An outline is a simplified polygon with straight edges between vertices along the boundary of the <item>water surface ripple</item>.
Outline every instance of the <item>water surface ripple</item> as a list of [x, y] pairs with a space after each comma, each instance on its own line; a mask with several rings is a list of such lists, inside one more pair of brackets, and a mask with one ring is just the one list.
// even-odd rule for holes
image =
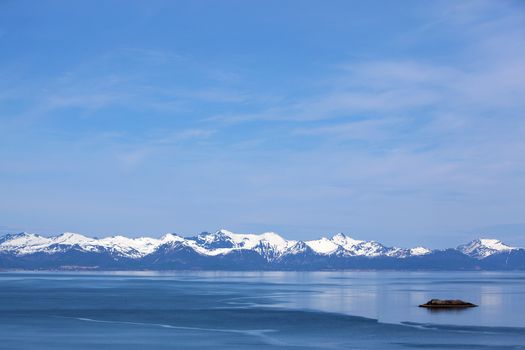
[[[525, 349], [525, 277], [523, 272], [226, 272], [113, 272], [73, 273], [51, 272], [0, 272], [0, 349], [298, 349]], [[478, 308], [448, 312], [434, 312], [416, 306], [432, 298], [460, 298], [479, 304]]]

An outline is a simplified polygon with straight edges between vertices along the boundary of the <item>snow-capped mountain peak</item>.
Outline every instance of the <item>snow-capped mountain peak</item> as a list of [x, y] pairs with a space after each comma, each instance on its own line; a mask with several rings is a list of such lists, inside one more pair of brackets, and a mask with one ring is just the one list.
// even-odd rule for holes
[[286, 249], [296, 244], [297, 241], [293, 240], [287, 240], [282, 237], [276, 233], [274, 232], [265, 232], [259, 236], [260, 238], [260, 242], [263, 242], [275, 248], [280, 252], [282, 252]]
[[267, 232], [260, 234], [243, 234], [235, 233], [222, 229], [214, 233], [203, 233], [190, 239], [205, 249], [198, 251], [202, 254], [209, 255], [226, 254], [235, 250], [252, 250], [256, 251], [267, 259], [270, 260], [282, 255], [285, 251], [297, 242], [292, 240], [287, 240], [274, 232]]
[[467, 255], [474, 258], [478, 259], [482, 259], [494, 254], [497, 253], [505, 252], [517, 249], [517, 248], [509, 246], [505, 244], [499, 240], [495, 239], [480, 238], [472, 241], [466, 244], [458, 246], [458, 250]]
[[51, 242], [50, 238], [43, 237], [33, 233], [21, 232], [23, 233], [7, 235], [2, 238], [0, 246], [2, 250], [20, 252], [32, 252], [34, 248], [38, 249], [39, 246], [45, 245]]
[[430, 249], [420, 246], [413, 248], [410, 249], [410, 254], [413, 256], [418, 256], [430, 254], [432, 252]]
[[72, 245], [79, 244], [94, 243], [96, 240], [77, 233], [70, 232], [66, 232], [58, 236], [54, 237], [53, 238], [53, 242], [57, 244], [63, 244]]
[[120, 255], [135, 258], [142, 257], [155, 251], [161, 243], [162, 241], [157, 239], [146, 237], [130, 238], [120, 235], [103, 238], [98, 240], [99, 245], [113, 252], [116, 252]]
[[365, 241], [359, 240], [354, 239], [350, 237], [349, 237], [342, 233], [337, 233], [339, 234], [334, 235], [331, 240], [336, 244], [348, 248], [352, 247], [364, 242]]
[[225, 238], [229, 239], [237, 248], [242, 248], [249, 249], [254, 247], [258, 245], [262, 242], [266, 243], [273, 246], [285, 248], [289, 242], [275, 232], [267, 232], [260, 234], [241, 234], [221, 229], [215, 233], [212, 237], [215, 239], [220, 238], [224, 239]]
[[[259, 234], [241, 234], [222, 229], [213, 233], [205, 232], [193, 237], [183, 237], [169, 232], [160, 238], [141, 237], [133, 238], [119, 235], [97, 239], [88, 237], [78, 233], [66, 232], [57, 236], [45, 237], [31, 233], [8, 234], [0, 238], [0, 267], [5, 256], [10, 262], [27, 257], [30, 262], [34, 253], [37, 260], [47, 255], [51, 261], [68, 256], [76, 260], [79, 256], [92, 258], [97, 256], [114, 262], [135, 260], [139, 265], [142, 260], [154, 262], [167, 258], [172, 254], [185, 254], [195, 257], [195, 252], [203, 262], [213, 258], [226, 261], [233, 259], [259, 259], [259, 264], [276, 264], [301, 263], [304, 258], [304, 263], [320, 261], [336, 262], [354, 258], [369, 258], [402, 259], [406, 261], [400, 264], [411, 264], [411, 257], [430, 255], [435, 252], [440, 254], [444, 251], [433, 251], [425, 247], [405, 248], [385, 246], [375, 241], [358, 240], [341, 233], [313, 240], [304, 241], [288, 240], [274, 232], [266, 232]], [[498, 253], [515, 251], [517, 257], [525, 254], [523, 249], [511, 247], [495, 239], [478, 239], [458, 247], [457, 251], [479, 260]]]
[[325, 237], [323, 237], [320, 239], [307, 241], [305, 242], [307, 246], [311, 248], [315, 253], [325, 255], [334, 253], [340, 246], [332, 240]]
[[167, 233], [161, 238], [160, 243], [162, 244], [166, 243], [181, 242], [186, 240], [182, 237], [178, 235], [171, 233]]

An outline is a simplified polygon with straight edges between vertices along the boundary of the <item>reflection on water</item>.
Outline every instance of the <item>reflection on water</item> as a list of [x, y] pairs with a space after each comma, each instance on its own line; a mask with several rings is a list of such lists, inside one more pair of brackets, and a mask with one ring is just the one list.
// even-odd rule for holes
[[[0, 281], [16, 280], [28, 282], [28, 280], [66, 280], [73, 284], [78, 283], [85, 288], [100, 288], [109, 287], [117, 281], [129, 282], [146, 280], [167, 283], [177, 287], [187, 285], [206, 285], [206, 293], [220, 293], [226, 291], [253, 294], [249, 296], [239, 296], [228, 301], [229, 305], [240, 306], [244, 305], [322, 311], [367, 317], [390, 323], [413, 322], [488, 326], [510, 326], [525, 327], [525, 318], [520, 316], [525, 314], [525, 273], [521, 272], [340, 272], [228, 272], [222, 271], [200, 272], [171, 272], [128, 271], [124, 272], [62, 273], [15, 273], [0, 274]], [[479, 308], [470, 308], [457, 312], [450, 310], [436, 313], [417, 306], [433, 298], [446, 299], [460, 299], [478, 304]], [[217, 290], [208, 284], [222, 287]]]
[[[274, 306], [331, 312], [374, 318], [387, 323], [415, 322], [487, 326], [512, 326], [525, 327], [525, 319], [518, 315], [525, 313], [525, 307], [522, 301], [525, 296], [525, 274], [521, 273], [451, 272], [414, 273], [408, 272], [328, 272], [306, 273], [271, 272], [253, 277], [257, 282], [275, 283], [289, 291], [272, 297]], [[447, 310], [437, 313], [417, 306], [433, 298], [446, 299], [461, 299], [480, 305], [480, 307], [457, 310]], [[233, 273], [227, 276], [223, 275], [218, 278], [236, 281], [248, 279], [249, 275]]]
[[481, 286], [481, 302], [486, 308], [495, 309], [502, 306], [502, 297], [504, 292], [501, 286], [489, 285]]
[[438, 314], [442, 313], [447, 315], [450, 316], [454, 316], [454, 317], [461, 313], [463, 313], [471, 309], [472, 308], [424, 308], [428, 313], [433, 314]]
[[[404, 349], [408, 348], [459, 349], [523, 348], [525, 341], [525, 273], [447, 272], [226, 272], [143, 272], [76, 273], [0, 273], [0, 347], [8, 349], [89, 349], [96, 348], [119, 349], [141, 348], [170, 349], [175, 345], [180, 348], [209, 349], [283, 349], [287, 348], [344, 349]], [[476, 308], [444, 310], [440, 311], [417, 307], [432, 298], [461, 299], [480, 305]]]

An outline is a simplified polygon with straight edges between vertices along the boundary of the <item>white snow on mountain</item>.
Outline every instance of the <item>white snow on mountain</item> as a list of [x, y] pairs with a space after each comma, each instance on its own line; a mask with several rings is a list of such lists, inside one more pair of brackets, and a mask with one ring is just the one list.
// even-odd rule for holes
[[485, 258], [496, 253], [506, 252], [519, 248], [512, 247], [505, 244], [499, 240], [493, 239], [480, 238], [472, 241], [466, 244], [458, 246], [458, 250], [469, 256], [474, 258], [481, 259]]
[[358, 240], [347, 236], [339, 232], [330, 239], [324, 237], [317, 240], [306, 241], [305, 243], [315, 252], [322, 255], [335, 254], [342, 256], [360, 256], [369, 257], [386, 256], [402, 258], [415, 255], [421, 255], [430, 253], [431, 251], [425, 248], [406, 249], [394, 247], [386, 247], [379, 243], [374, 241], [370, 241]]
[[236, 244], [236, 248], [248, 249], [252, 249], [259, 245], [259, 244], [264, 243], [280, 251], [284, 251], [290, 244], [295, 244], [295, 241], [288, 241], [283, 238], [277, 234], [273, 232], [267, 232], [259, 235], [253, 234], [239, 234], [235, 233], [222, 229], [217, 232], [229, 238]]
[[413, 256], [419, 256], [429, 254], [432, 252], [430, 249], [424, 247], [418, 246], [420, 247], [411, 248], [410, 250], [410, 254]]
[[189, 244], [199, 253], [205, 255], [213, 255], [226, 254], [233, 251], [244, 250], [253, 250], [268, 259], [273, 259], [280, 256], [297, 243], [297, 241], [283, 239], [280, 235], [273, 232], [267, 232], [259, 235], [253, 234], [240, 234], [222, 229], [214, 233], [204, 233], [200, 235], [194, 240], [188, 239]]
[[55, 253], [64, 251], [70, 249], [77, 249], [88, 252], [100, 252], [105, 250], [118, 255], [133, 258], [139, 258], [154, 252], [160, 245], [171, 242], [186, 241], [182, 237], [171, 234], [167, 234], [160, 239], [156, 239], [147, 237], [134, 238], [130, 238], [122, 236], [116, 236], [99, 239], [92, 238], [76, 233], [67, 232], [60, 235], [52, 237], [44, 237], [30, 233], [24, 233], [12, 235], [12, 239], [8, 239], [0, 244], [0, 251], [14, 252], [18, 255], [25, 255], [39, 252], [50, 253]]
[[131, 238], [119, 235], [119, 236], [108, 237], [98, 240], [99, 244], [109, 250], [123, 256], [127, 256], [137, 258], [147, 255], [154, 252], [160, 244], [161, 240], [156, 239], [147, 237]]
[[159, 245], [167, 243], [184, 242], [185, 240], [186, 239], [178, 235], [171, 233], [166, 233], [161, 239], [157, 241]]
[[[252, 251], [271, 261], [290, 255], [305, 253], [343, 257], [376, 257], [383, 256], [401, 258], [430, 254], [432, 250], [422, 247], [417, 247], [409, 249], [385, 246], [375, 241], [358, 240], [339, 233], [330, 238], [323, 237], [319, 239], [304, 241], [288, 240], [273, 232], [268, 232], [260, 234], [241, 234], [222, 229], [212, 233], [203, 233], [197, 236], [185, 238], [175, 234], [169, 233], [160, 238], [141, 237], [131, 238], [120, 235], [98, 239], [89, 237], [76, 233], [67, 232], [53, 237], [45, 237], [31, 233], [21, 233], [0, 237], [0, 252], [6, 252], [18, 255], [25, 255], [37, 253], [46, 253], [50, 254], [72, 250], [77, 250], [87, 252], [105, 252], [115, 256], [136, 259], [155, 253], [161, 246], [174, 247], [182, 246], [191, 249], [199, 254], [206, 256], [217, 256], [242, 251]], [[465, 254], [478, 259], [482, 259], [496, 253], [510, 251], [516, 248], [507, 245], [496, 239], [478, 239], [456, 248]]]
[[89, 245], [97, 242], [97, 240], [92, 238], [87, 237], [77, 233], [67, 232], [53, 238], [52, 241], [54, 244], [75, 245]]
[[34, 234], [24, 232], [19, 234], [13, 235], [11, 239], [6, 239], [0, 246], [0, 250], [5, 251], [11, 252], [15, 252], [20, 255], [29, 254], [36, 252], [43, 247], [49, 244], [52, 239], [44, 237]]
[[316, 240], [312, 240], [304, 242], [316, 253], [324, 255], [333, 253], [338, 249], [339, 245], [327, 238], [323, 237], [323, 238]]

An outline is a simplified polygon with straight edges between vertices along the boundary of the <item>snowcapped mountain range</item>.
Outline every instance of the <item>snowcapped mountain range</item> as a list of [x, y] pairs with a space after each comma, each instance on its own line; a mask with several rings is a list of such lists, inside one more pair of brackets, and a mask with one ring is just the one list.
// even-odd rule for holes
[[[0, 268], [45, 269], [49, 268], [136, 269], [216, 269], [237, 270], [278, 269], [305, 270], [346, 269], [487, 269], [495, 268], [515, 269], [525, 265], [525, 250], [509, 246], [495, 239], [478, 239], [453, 249], [433, 250], [422, 247], [409, 248], [387, 247], [376, 241], [357, 240], [340, 233], [332, 237], [306, 241], [288, 240], [273, 232], [258, 234], [238, 234], [223, 229], [213, 233], [205, 232], [193, 237], [183, 237], [169, 233], [158, 239], [148, 237], [132, 238], [117, 236], [98, 239], [68, 232], [54, 237], [45, 237], [30, 233], [8, 234], [0, 238]], [[497, 258], [505, 254], [504, 263]]]
[[14, 235], [6, 235], [0, 241], [0, 251], [13, 253], [19, 256], [37, 253], [45, 253], [52, 254], [73, 249], [96, 253], [105, 251], [120, 257], [133, 258], [141, 258], [154, 252], [163, 245], [178, 245], [185, 246], [204, 256], [212, 256], [228, 254], [234, 251], [252, 250], [256, 252], [270, 262], [286, 254], [296, 254], [310, 248], [314, 253], [321, 255], [356, 256], [376, 257], [381, 256], [403, 257], [428, 254], [431, 250], [421, 247], [406, 249], [384, 246], [378, 242], [357, 240], [339, 233], [330, 238], [306, 241], [287, 240], [273, 232], [267, 232], [259, 235], [253, 234], [239, 234], [224, 230], [220, 230], [214, 233], [203, 233], [197, 236], [185, 238], [169, 233], [158, 239], [148, 237], [132, 238], [121, 236], [116, 236], [99, 239], [87, 237], [81, 234], [68, 232], [52, 237], [45, 237], [30, 233], [22, 233]]
[[466, 244], [458, 246], [458, 249], [465, 254], [471, 257], [478, 259], [482, 259], [494, 254], [504, 252], [508, 252], [519, 248], [509, 246], [503, 243], [499, 240], [493, 239], [476, 239]]

